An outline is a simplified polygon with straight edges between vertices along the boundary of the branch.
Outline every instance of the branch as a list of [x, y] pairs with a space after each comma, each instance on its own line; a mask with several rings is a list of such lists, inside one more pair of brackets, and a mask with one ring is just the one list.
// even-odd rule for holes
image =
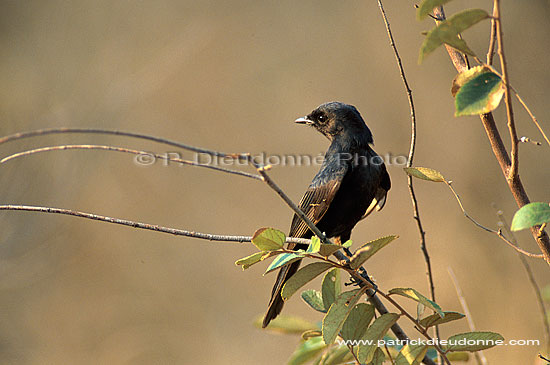
[[500, 238], [513, 248], [518, 252], [532, 258], [544, 258], [543, 254], [534, 254], [526, 251], [517, 246], [508, 239], [502, 234], [501, 230], [496, 231], [483, 225], [478, 222], [468, 214], [463, 205], [459, 196], [452, 186], [452, 181], [445, 181], [446, 185], [449, 187], [456, 199], [462, 212], [463, 212], [464, 216], [477, 226], [482, 229], [488, 232], [496, 234]]
[[[180, 236], [184, 236], [212, 241], [235, 242], [243, 243], [252, 241], [252, 236], [232, 235], [223, 235], [198, 232], [167, 227], [152, 224], [105, 216], [89, 213], [66, 209], [58, 208], [36, 206], [20, 205], [0, 205], [0, 210], [26, 211], [57, 214], [66, 215], [126, 226], [135, 228], [148, 230]], [[287, 237], [286, 242], [292, 243], [310, 244], [310, 239]]]
[[505, 100], [507, 115], [508, 125], [511, 141], [511, 165], [507, 179], [512, 182], [518, 178], [519, 160], [518, 148], [519, 142], [517, 135], [511, 98], [508, 72], [503, 43], [503, 36], [500, 9], [500, 0], [494, 0], [494, 17], [496, 24], [496, 32], [498, 47], [498, 52], [500, 59], [502, 74], [502, 79], [505, 86]]
[[[411, 136], [410, 147], [406, 167], [412, 167], [414, 158], [416, 143], [416, 137], [417, 124], [413, 96], [407, 80], [402, 62], [396, 45], [394, 40], [389, 21], [386, 14], [381, 0], [378, 0], [378, 3], [390, 42], [390, 45], [393, 51], [404, 87], [406, 92], [410, 110], [411, 122]], [[417, 224], [420, 238], [420, 247], [426, 263], [428, 282], [432, 301], [436, 302], [435, 289], [430, 257], [427, 249], [425, 236], [426, 232], [424, 231], [419, 211], [419, 207], [414, 188], [412, 176], [408, 176], [408, 187], [413, 209], [413, 217]], [[439, 326], [435, 326], [436, 339], [440, 339]]]
[[[488, 113], [480, 115], [481, 120], [486, 132], [494, 154], [499, 164], [517, 204], [520, 208], [530, 202], [530, 201], [519, 176], [512, 180], [508, 180], [509, 172], [511, 168], [511, 162], [496, 125], [492, 113]], [[547, 233], [542, 230], [539, 235], [540, 226], [533, 226], [531, 230], [533, 237], [537, 243], [543, 255], [546, 262], [550, 265], [550, 239]], [[460, 52], [451, 47], [447, 46], [446, 48], [453, 63], [458, 72], [463, 72], [469, 68], [464, 57]], [[438, 19], [445, 20], [445, 15], [442, 6], [434, 8], [434, 14]]]
[[206, 168], [232, 174], [239, 175], [254, 179], [261, 180], [261, 176], [241, 171], [219, 167], [214, 165], [204, 164], [196, 162], [168, 156], [168, 154], [162, 155], [145, 151], [129, 149], [121, 147], [102, 145], [59, 145], [39, 148], [16, 153], [8, 156], [0, 160], [0, 165], [13, 159], [34, 154], [53, 151], [66, 150], [100, 150], [127, 153], [137, 155], [136, 162], [145, 165], [150, 165], [157, 159], [188, 165]]
[[17, 133], [0, 138], [0, 145], [8, 142], [31, 137], [48, 135], [51, 134], [100, 134], [122, 136], [146, 140], [184, 149], [193, 152], [208, 154], [208, 155], [220, 157], [229, 157], [236, 158], [240, 160], [247, 161], [247, 153], [227, 153], [206, 149], [185, 144], [160, 137], [137, 133], [124, 131], [99, 129], [77, 128], [69, 128], [63, 127], [61, 128], [52, 128], [33, 130], [30, 131]]
[[494, 7], [493, 9], [493, 13], [491, 19], [491, 26], [490, 41], [487, 54], [487, 64], [492, 66], [494, 54], [494, 50], [496, 38], [496, 23], [495, 19], [497, 16], [496, 12], [496, 8]]

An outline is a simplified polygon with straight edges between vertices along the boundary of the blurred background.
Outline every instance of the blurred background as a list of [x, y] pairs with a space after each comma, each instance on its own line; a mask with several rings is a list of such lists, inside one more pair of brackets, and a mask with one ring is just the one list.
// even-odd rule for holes
[[[2, 135], [45, 127], [97, 127], [146, 133], [221, 151], [314, 156], [325, 151], [329, 141], [311, 129], [292, 123], [325, 101], [338, 100], [356, 105], [373, 131], [378, 154], [407, 155], [409, 147], [410, 127], [409, 107], [376, 1], [114, 1], [3, 1], [0, 18], [0, 114]], [[291, 355], [299, 338], [258, 330], [251, 322], [266, 309], [275, 275], [261, 277], [266, 265], [260, 263], [243, 273], [233, 262], [256, 251], [250, 244], [207, 242], [70, 217], [24, 212], [2, 212], [0, 238], [0, 363], [15, 364], [69, 363], [74, 364], [122, 363], [281, 364]], [[251, 235], [258, 227], [271, 226], [287, 232], [292, 214], [276, 194], [257, 181], [192, 167], [135, 164], [133, 156], [99, 151], [50, 152], [14, 160], [1, 166], [2, 203], [60, 207], [209, 233]], [[456, 73], [443, 48], [428, 57], [422, 65], [416, 64], [423, 31], [431, 29], [432, 21], [416, 22], [414, 1], [384, 3], [413, 93], [418, 119], [418, 144], [415, 165], [435, 168], [452, 180], [469, 213], [486, 226], [497, 228], [496, 204], [510, 220], [517, 209], [477, 117], [455, 118], [450, 83]], [[446, 269], [454, 269], [478, 330], [497, 331], [507, 339], [545, 339], [540, 311], [532, 288], [515, 251], [464, 218], [447, 187], [417, 180], [416, 189], [435, 277], [437, 302], [445, 309], [463, 312]], [[425, 268], [402, 165], [388, 165], [393, 184], [385, 210], [360, 223], [351, 236], [357, 245], [385, 235], [397, 234], [401, 237], [374, 257], [367, 267], [382, 289], [412, 286], [429, 295]], [[503, 22], [511, 82], [534, 111], [546, 132], [550, 132], [548, 104], [550, 5], [547, 0], [503, 2]], [[164, 153], [176, 152], [193, 159], [190, 153], [129, 138], [92, 135], [54, 135], [23, 140], [1, 146], [2, 156], [34, 147], [74, 143], [109, 144]], [[532, 201], [549, 201], [550, 157], [548, 145], [522, 144], [520, 172]], [[271, 177], [297, 202], [320, 166], [274, 166]], [[491, 364], [534, 363], [539, 346], [507, 346], [485, 351]], [[487, 20], [464, 34], [471, 48], [484, 58], [490, 31]], [[519, 135], [543, 141], [525, 112], [515, 103]], [[316, 322], [322, 318], [295, 296], [284, 311]], [[549, 267], [542, 260], [528, 259], [541, 287], [550, 284]], [[490, 10], [492, 1], [454, 1], [445, 8], [448, 15], [472, 6]], [[464, 319], [440, 328], [444, 337], [469, 330]], [[519, 244], [530, 252], [539, 252], [529, 232], [517, 233]], [[503, 105], [494, 114], [508, 147]]]

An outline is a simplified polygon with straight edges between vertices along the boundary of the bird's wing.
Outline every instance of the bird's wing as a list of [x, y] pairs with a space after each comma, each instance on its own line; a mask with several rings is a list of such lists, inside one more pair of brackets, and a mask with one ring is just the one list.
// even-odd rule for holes
[[375, 210], [378, 211], [382, 209], [385, 206], [387, 194], [391, 187], [391, 181], [389, 175], [386, 170], [385, 165], [382, 164], [383, 169], [380, 182], [374, 197], [371, 203], [364, 214], [361, 219], [365, 218]]
[[[315, 177], [299, 203], [299, 207], [314, 224], [317, 224], [322, 218], [328, 209], [341, 184], [344, 177], [348, 169], [347, 164], [339, 164], [336, 166], [332, 165], [332, 169], [322, 169]], [[295, 214], [292, 221], [289, 236], [292, 237], [303, 237], [308, 233], [309, 229], [299, 216]], [[290, 244], [288, 248], [293, 248], [294, 244]]]

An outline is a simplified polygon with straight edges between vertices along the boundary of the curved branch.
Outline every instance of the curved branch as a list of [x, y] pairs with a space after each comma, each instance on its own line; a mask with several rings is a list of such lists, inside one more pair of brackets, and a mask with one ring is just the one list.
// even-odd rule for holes
[[[103, 145], [59, 145], [39, 148], [16, 153], [8, 156], [0, 160], [0, 165], [14, 159], [25, 156], [46, 152], [64, 150], [98, 150], [119, 152], [132, 154], [136, 155], [136, 163], [144, 165], [150, 165], [155, 162], [156, 159], [188, 165], [206, 168], [223, 172], [242, 176], [254, 179], [261, 180], [261, 176], [245, 172], [197, 162], [168, 156], [168, 154], [158, 154], [150, 152], [130, 149], [122, 147]], [[143, 159], [139, 159], [140, 155]]]
[[124, 131], [110, 130], [91, 128], [69, 128], [63, 127], [61, 128], [52, 128], [33, 130], [30, 131], [17, 133], [0, 138], [0, 145], [11, 141], [38, 136], [42, 136], [52, 134], [64, 134], [68, 133], [81, 134], [99, 134], [123, 136], [151, 141], [167, 145], [184, 149], [193, 152], [208, 154], [212, 156], [237, 158], [243, 161], [247, 160], [247, 153], [226, 153], [202, 148], [189, 145], [163, 138], [139, 133]]
[[[117, 218], [72, 210], [59, 208], [37, 206], [19, 205], [0, 205], [0, 210], [26, 211], [46, 213], [66, 215], [93, 220], [148, 230], [180, 236], [184, 236], [212, 241], [231, 242], [237, 242], [242, 243], [247, 242], [251, 242], [253, 236], [231, 235], [224, 235], [205, 233], [167, 227], [146, 223]], [[309, 244], [311, 240], [307, 239], [287, 237], [286, 243], [294, 243]]]

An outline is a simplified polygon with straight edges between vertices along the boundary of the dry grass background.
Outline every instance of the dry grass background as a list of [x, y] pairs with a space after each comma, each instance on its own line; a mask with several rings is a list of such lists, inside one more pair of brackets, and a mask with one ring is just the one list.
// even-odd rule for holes
[[[0, 76], [0, 134], [57, 126], [113, 128], [152, 134], [218, 150], [278, 154], [316, 154], [325, 150], [328, 142], [310, 129], [291, 123], [324, 101], [339, 100], [357, 105], [372, 129], [378, 153], [407, 154], [410, 126], [408, 105], [375, 1], [139, 1], [2, 1]], [[3, 212], [0, 251], [0, 362], [19, 364], [173, 364], [282, 364], [298, 342], [296, 337], [276, 335], [254, 328], [250, 322], [265, 309], [274, 276], [263, 277], [261, 264], [243, 273], [233, 262], [255, 250], [247, 244], [211, 243], [73, 218], [32, 213]], [[52, 152], [17, 160], [1, 167], [2, 202], [62, 207], [193, 230], [231, 234], [252, 234], [256, 228], [270, 225], [286, 231], [292, 214], [277, 196], [261, 183], [187, 167], [138, 167], [130, 156], [90, 151]], [[446, 269], [452, 266], [461, 284], [478, 329], [498, 331], [507, 339], [544, 339], [538, 305], [515, 252], [465, 219], [445, 186], [419, 182], [416, 186], [435, 274], [438, 301], [444, 309], [462, 311]], [[511, 217], [516, 208], [477, 117], [454, 118], [449, 84], [455, 73], [444, 50], [437, 51], [420, 66], [416, 62], [423, 31], [432, 27], [431, 22], [417, 23], [412, 2], [385, 2], [416, 102], [419, 126], [416, 164], [436, 168], [453, 181], [471, 215], [487, 225], [496, 227], [493, 201]], [[549, 132], [550, 112], [547, 107], [550, 7], [548, 1], [503, 1], [503, 21], [511, 80]], [[425, 271], [403, 172], [399, 166], [388, 167], [394, 183], [385, 210], [360, 223], [352, 235], [357, 244], [390, 233], [402, 237], [369, 261], [368, 269], [382, 287], [412, 286], [428, 294]], [[549, 146], [522, 145], [520, 173], [533, 201], [548, 201]], [[107, 143], [164, 152], [163, 147], [125, 138], [67, 135], [31, 139], [2, 146], [2, 156], [31, 147], [65, 143]], [[271, 175], [297, 201], [319, 167], [276, 167]], [[492, 364], [534, 363], [538, 347], [501, 347], [485, 352]], [[485, 22], [464, 34], [474, 50], [485, 54], [490, 23]], [[516, 107], [520, 135], [541, 139], [524, 111]], [[286, 306], [285, 312], [319, 320], [297, 297]], [[454, 1], [447, 8], [447, 14], [469, 7], [490, 8], [490, 1]], [[541, 261], [530, 260], [540, 285], [549, 285], [548, 266]], [[444, 336], [468, 330], [465, 320], [442, 328]], [[517, 238], [528, 251], [538, 251], [529, 233], [521, 232]], [[505, 133], [503, 107], [496, 112], [499, 127]]]

